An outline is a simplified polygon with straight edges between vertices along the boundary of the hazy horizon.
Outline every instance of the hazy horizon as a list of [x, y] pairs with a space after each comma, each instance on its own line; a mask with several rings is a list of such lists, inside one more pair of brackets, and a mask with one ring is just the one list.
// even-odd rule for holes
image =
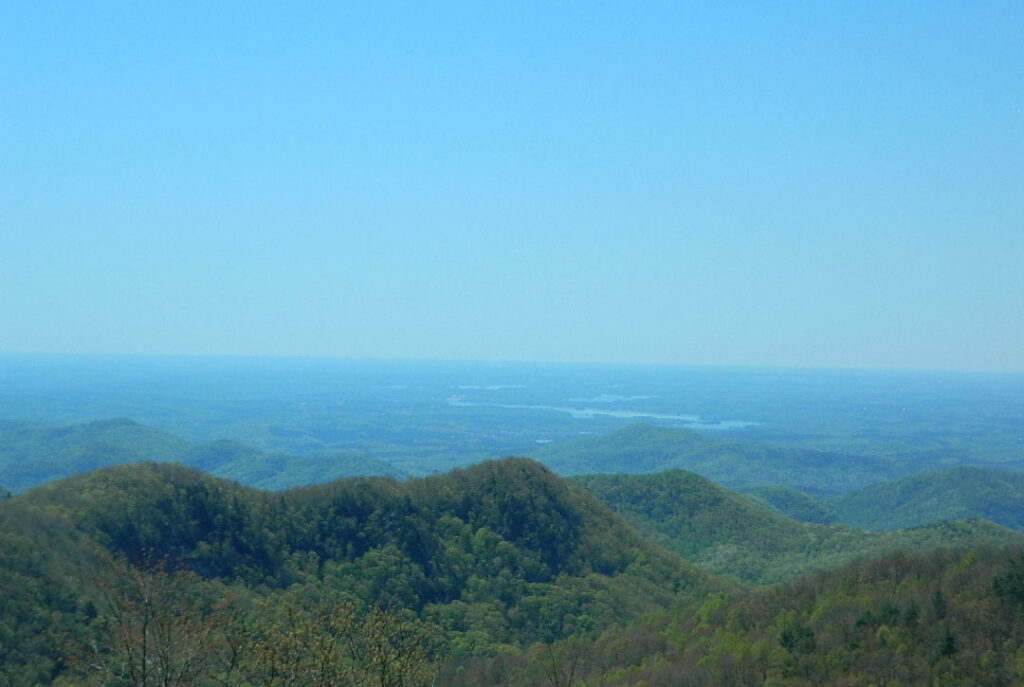
[[573, 366], [603, 368], [652, 368], [766, 372], [776, 371], [837, 373], [898, 374], [904, 373], [1024, 376], [1024, 371], [1013, 370], [932, 368], [922, 367], [869, 367], [814, 365], [770, 365], [715, 363], [648, 362], [605, 360], [543, 360], [470, 358], [364, 357], [288, 354], [232, 353], [91, 352], [25, 351], [0, 351], [0, 360], [5, 358], [76, 359], [190, 360], [217, 359], [228, 361], [267, 361], [325, 363], [359, 363], [387, 365], [411, 365], [454, 364], [502, 366]]
[[401, 360], [458, 360], [828, 369], [1024, 372], [1024, 44], [1019, 37], [1024, 5], [1017, 3], [764, 7], [752, 4], [603, 6], [527, 3], [335, 6], [222, 3], [49, 5], [18, 0], [0, 6], [0, 88], [0, 353], [220, 355]]

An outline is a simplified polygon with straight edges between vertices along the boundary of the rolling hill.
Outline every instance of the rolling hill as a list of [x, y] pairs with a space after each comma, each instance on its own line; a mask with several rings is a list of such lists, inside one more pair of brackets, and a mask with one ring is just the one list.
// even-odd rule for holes
[[[223, 641], [255, 636], [259, 618], [289, 617], [293, 606], [303, 618], [321, 604], [406, 614], [445, 656], [489, 654], [507, 648], [574, 635], [586, 636], [679, 601], [732, 589], [732, 584], [699, 570], [643, 538], [598, 500], [529, 459], [504, 459], [433, 477], [402, 482], [386, 478], [358, 478], [273, 493], [249, 488], [175, 464], [142, 463], [105, 468], [33, 488], [0, 503], [0, 674], [14, 685], [45, 683], [72, 670], [88, 647], [105, 641], [117, 608], [109, 599], [135, 584], [179, 585], [175, 605], [194, 598], [199, 619], [220, 622], [217, 608], [236, 603]], [[191, 578], [167, 577], [181, 565]], [[111, 645], [103, 656], [117, 656], [117, 646]], [[259, 632], [279, 632], [273, 623]]]
[[230, 441], [216, 441], [203, 444], [193, 444], [171, 434], [125, 419], [115, 419], [60, 427], [52, 427], [21, 421], [0, 421], [0, 484], [15, 492], [53, 480], [103, 467], [142, 461], [177, 462], [256, 487], [268, 489], [280, 489], [353, 476], [379, 475], [405, 477], [404, 471], [356, 452], [346, 452], [323, 456], [293, 456], [267, 452]]
[[533, 451], [530, 455], [558, 473], [566, 475], [631, 473], [653, 473], [676, 469], [689, 470], [732, 489], [774, 485], [782, 485], [813, 493], [828, 494], [840, 493], [889, 479], [904, 473], [902, 467], [884, 458], [790, 448], [749, 441], [709, 438], [688, 430], [658, 427], [646, 424], [635, 424], [610, 434], [581, 438], [549, 445]]
[[795, 520], [819, 524], [830, 524], [837, 519], [835, 514], [828, 507], [809, 495], [793, 488], [781, 486], [763, 486], [743, 489], [742, 493], [750, 499], [775, 511]]
[[1024, 474], [993, 469], [972, 467], [958, 467], [944, 470], [922, 472], [874, 485], [830, 499], [828, 504], [841, 522], [873, 530], [885, 530], [922, 525], [940, 520], [968, 518], [983, 518], [1015, 530], [1024, 530]]
[[762, 584], [779, 582], [808, 572], [824, 570], [857, 559], [883, 556], [894, 550], [917, 551], [942, 547], [965, 548], [987, 544], [1024, 544], [1024, 536], [981, 519], [945, 522], [892, 532], [870, 532], [849, 527], [797, 522], [693, 473], [679, 470], [649, 475], [593, 475], [573, 477], [571, 481], [589, 491], [642, 532], [680, 556], [712, 572]]

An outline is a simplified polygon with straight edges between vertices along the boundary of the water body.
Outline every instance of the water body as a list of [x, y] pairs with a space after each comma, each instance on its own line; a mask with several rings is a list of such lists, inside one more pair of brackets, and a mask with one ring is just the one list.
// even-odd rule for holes
[[[676, 421], [686, 428], [706, 430], [732, 430], [761, 425], [763, 423], [740, 420], [726, 420], [715, 422], [704, 422], [699, 415], [661, 413], [636, 410], [615, 410], [604, 408], [578, 408], [562, 406], [490, 403], [486, 402], [470, 402], [459, 400], [448, 400], [450, 406], [461, 407], [483, 406], [510, 409], [545, 410], [567, 413], [575, 419], [592, 419], [597, 416], [602, 416], [623, 419], [642, 419]], [[633, 398], [650, 398], [648, 395]]]
[[657, 397], [652, 395], [638, 395], [628, 396], [604, 393], [590, 398], [573, 398], [568, 400], [573, 402], [592, 403], [615, 403], [625, 401], [627, 402], [632, 401], [652, 399]]

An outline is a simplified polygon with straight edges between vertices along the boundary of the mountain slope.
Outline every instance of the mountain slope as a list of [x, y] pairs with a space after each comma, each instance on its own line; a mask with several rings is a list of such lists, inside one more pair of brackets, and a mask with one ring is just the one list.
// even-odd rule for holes
[[560, 474], [654, 473], [674, 469], [689, 470], [731, 488], [778, 485], [819, 493], [838, 493], [892, 478], [903, 473], [900, 467], [884, 458], [788, 448], [747, 441], [708, 438], [688, 430], [664, 428], [645, 424], [635, 424], [610, 434], [577, 439], [549, 445], [534, 451], [532, 456]]
[[943, 470], [922, 472], [871, 486], [831, 499], [829, 504], [842, 522], [868, 529], [884, 530], [915, 526], [942, 520], [969, 518], [983, 518], [1015, 530], [1024, 530], [1024, 474], [976, 467], [960, 467]]
[[116, 419], [59, 427], [53, 427], [18, 421], [0, 421], [0, 483], [15, 492], [55, 479], [109, 465], [147, 460], [166, 462], [177, 459], [188, 449], [188, 443], [172, 435], [123, 419]]
[[409, 614], [430, 628], [446, 655], [488, 654], [505, 648], [577, 634], [587, 636], [683, 599], [698, 598], [733, 587], [645, 540], [599, 501], [531, 460], [505, 458], [435, 477], [401, 483], [385, 478], [349, 479], [276, 493], [255, 490], [174, 464], [145, 463], [106, 468], [34, 488], [0, 503], [0, 629], [7, 653], [4, 670], [44, 683], [63, 669], [56, 660], [59, 646], [76, 636], [84, 644], [105, 626], [83, 623], [82, 618], [95, 616], [105, 597], [90, 586], [88, 570], [105, 569], [103, 577], [126, 578], [118, 557], [138, 563], [177, 561], [207, 581], [190, 583], [209, 609], [217, 606], [227, 584], [244, 603], [238, 609], [266, 608], [275, 617], [277, 604], [300, 603], [307, 612], [316, 599], [365, 608], [377, 604]]
[[798, 490], [781, 486], [765, 486], [744, 489], [741, 493], [756, 502], [797, 521], [821, 524], [830, 524], [836, 520], [836, 515], [826, 506], [807, 494]]
[[404, 471], [356, 452], [313, 457], [270, 453], [231, 441], [216, 441], [205, 444], [192, 444], [168, 433], [125, 419], [115, 419], [60, 427], [51, 427], [20, 421], [0, 421], [0, 483], [15, 492], [67, 476], [109, 466], [143, 461], [178, 462], [220, 476], [261, 488], [277, 489], [352, 476], [377, 475], [404, 477]]
[[569, 640], [519, 653], [451, 664], [438, 681], [451, 687], [491, 685], [579, 684], [625, 687], [752, 685], [1019, 685], [1024, 677], [1024, 547], [963, 551], [941, 550], [909, 555], [898, 553], [870, 561], [861, 561], [771, 588], [752, 589], [730, 597], [718, 597], [659, 613], [625, 628], [612, 628], [593, 642]]
[[595, 475], [574, 477], [572, 481], [591, 492], [643, 533], [688, 560], [715, 573], [732, 576], [747, 582], [774, 583], [808, 572], [827, 569], [861, 557], [877, 557], [895, 550], [913, 551], [941, 547], [970, 547], [985, 544], [1024, 543], [1024, 536], [981, 520], [937, 524], [896, 532], [871, 532], [835, 525], [826, 526], [795, 521], [693, 473], [681, 470], [651, 475]]

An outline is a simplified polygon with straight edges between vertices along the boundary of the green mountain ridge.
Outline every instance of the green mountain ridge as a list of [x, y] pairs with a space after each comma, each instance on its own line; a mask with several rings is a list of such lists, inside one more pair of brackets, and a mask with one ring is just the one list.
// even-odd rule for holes
[[798, 521], [820, 524], [829, 524], [835, 522], [837, 517], [831, 509], [808, 494], [789, 487], [773, 485], [767, 486], [746, 488], [740, 491], [750, 499], [779, 513]]
[[860, 561], [770, 588], [756, 588], [675, 607], [631, 624], [628, 628], [610, 628], [594, 641], [571, 639], [491, 658], [466, 659], [446, 666], [438, 681], [451, 687], [508, 686], [551, 684], [615, 687], [707, 686], [736, 685], [784, 687], [886, 685], [952, 686], [956, 685], [1005, 686], [1022, 684], [1024, 672], [1024, 547], [955, 550], [943, 549], [909, 555], [897, 552], [878, 559]]
[[1012, 529], [1024, 531], [1024, 473], [977, 467], [957, 467], [941, 470], [926, 471], [877, 484], [829, 499], [827, 503], [841, 522], [867, 529], [880, 530], [919, 526], [938, 521], [968, 518], [983, 518]]
[[10, 685], [45, 683], [62, 674], [68, 637], [84, 643], [100, 640], [104, 630], [103, 595], [90, 586], [85, 571], [105, 564], [105, 577], [130, 578], [117, 561], [177, 561], [201, 577], [189, 587], [214, 602], [229, 586], [241, 609], [285, 605], [296, 593], [303, 599], [328, 598], [333, 603], [380, 604], [409, 613], [443, 644], [445, 655], [476, 655], [572, 635], [590, 635], [675, 602], [732, 588], [730, 583], [697, 569], [643, 538], [598, 500], [529, 459], [503, 459], [429, 478], [399, 482], [386, 478], [354, 478], [274, 493], [253, 489], [175, 464], [142, 463], [105, 468], [36, 487], [0, 503], [0, 630], [0, 666]]
[[[737, 567], [757, 556], [780, 563], [800, 549], [850, 529], [796, 522], [692, 473], [560, 477], [534, 460], [508, 458], [402, 483], [385, 477], [355, 478], [277, 492], [257, 490], [179, 465], [150, 462], [109, 467], [35, 487], [0, 503], [0, 677], [9, 685], [133, 684], [110, 676], [129, 660], [119, 646], [117, 613], [138, 613], [134, 589], [155, 590], [154, 619], [173, 618], [174, 646], [205, 646], [200, 674], [188, 684], [283, 684], [267, 677], [267, 665], [311, 675], [320, 660], [365, 674], [365, 642], [392, 636], [388, 662], [410, 653], [424, 662], [408, 685], [444, 684], [449, 685], [623, 685], [696, 684], [1011, 684], [1022, 676], [1016, 657], [1024, 654], [1024, 549], [1018, 534], [987, 523], [946, 523], [919, 530], [931, 533], [920, 545], [944, 548], [923, 554], [891, 553], [766, 587], [740, 585], [699, 569], [640, 535], [629, 519], [711, 567]], [[824, 550], [848, 561], [852, 539], [835, 537]], [[380, 619], [402, 632], [382, 635], [374, 624]], [[583, 486], [622, 510], [625, 520]], [[353, 634], [330, 618], [363, 628]], [[314, 636], [318, 644], [295, 644], [295, 638]], [[213, 633], [188, 635], [188, 628], [210, 628]]]
[[823, 525], [796, 521], [691, 472], [679, 470], [647, 475], [591, 475], [574, 477], [569, 480], [592, 493], [645, 535], [691, 562], [714, 573], [762, 584], [776, 583], [806, 573], [828, 569], [861, 558], [875, 558], [896, 550], [917, 551], [941, 547], [964, 548], [986, 544], [1024, 544], [1024, 535], [981, 519], [939, 523], [892, 532], [870, 532], [838, 525]]

